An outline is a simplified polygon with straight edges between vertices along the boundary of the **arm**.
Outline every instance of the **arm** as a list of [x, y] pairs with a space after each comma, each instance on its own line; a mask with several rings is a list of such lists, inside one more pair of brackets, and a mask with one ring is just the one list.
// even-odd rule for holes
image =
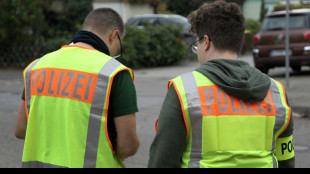
[[27, 120], [25, 106], [25, 102], [23, 99], [20, 103], [20, 106], [18, 112], [17, 119], [16, 119], [15, 136], [19, 139], [25, 139], [26, 132], [27, 126]]
[[114, 120], [117, 133], [117, 145], [116, 152], [120, 158], [124, 160], [125, 159], [131, 156], [135, 155], [140, 145], [136, 132], [136, 115], [134, 114], [124, 116], [115, 118]]
[[181, 163], [182, 156], [186, 145], [186, 140], [187, 132], [184, 120], [180, 102], [175, 89], [172, 85], [168, 92], [165, 100], [162, 107], [159, 118], [157, 133], [151, 147], [150, 152], [150, 156], [148, 164], [148, 168], [179, 168]]
[[109, 112], [109, 116], [110, 120], [108, 123], [109, 135], [114, 148], [118, 156], [123, 160], [129, 157], [134, 155], [137, 151], [140, 144], [136, 132], [136, 117], [135, 113], [138, 112], [137, 100], [135, 87], [132, 79], [128, 71], [122, 71], [115, 76], [112, 86], [110, 99]]
[[276, 141], [276, 156], [278, 160], [279, 166], [279, 168], [294, 168], [295, 166], [295, 159], [294, 144], [293, 140], [294, 124], [294, 120], [292, 115], [288, 126], [284, 132], [283, 133]]
[[295, 166], [295, 157], [294, 146], [292, 130], [293, 130], [293, 121], [292, 119], [286, 131], [280, 136], [276, 142], [276, 156], [278, 160], [279, 166], [279, 168], [294, 168]]

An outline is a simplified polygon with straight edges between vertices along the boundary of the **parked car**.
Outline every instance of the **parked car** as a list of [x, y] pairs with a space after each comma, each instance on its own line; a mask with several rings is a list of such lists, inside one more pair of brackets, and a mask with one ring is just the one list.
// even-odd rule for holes
[[191, 45], [196, 39], [196, 35], [194, 35], [189, 32], [190, 28], [190, 24], [188, 23], [188, 19], [182, 16], [178, 15], [174, 15], [154, 14], [145, 14], [147, 15], [142, 15], [131, 18], [127, 21], [126, 25], [129, 25], [134, 26], [140, 29], [144, 29], [145, 24], [146, 25], [161, 25], [159, 26], [168, 25], [173, 25], [181, 28], [183, 32], [183, 37], [180, 41], [186, 45], [187, 46], [186, 55], [187, 58], [191, 59], [196, 57], [197, 56], [192, 53]]
[[[285, 16], [287, 11], [281, 11], [279, 12], [275, 12], [271, 14], [266, 16], [263, 22], [260, 30], [254, 37], [254, 44], [253, 55], [256, 68], [267, 74], [270, 68], [279, 67], [285, 66], [285, 59], [286, 53], [285, 46], [286, 36], [285, 32], [286, 24]], [[294, 71], [301, 71], [301, 66], [310, 66], [310, 9], [299, 9], [297, 10], [292, 10], [290, 13], [290, 49], [288, 53], [290, 56], [290, 65]]]
[[149, 14], [145, 15], [142, 15], [134, 17], [129, 19], [126, 24], [138, 27], [139, 29], [143, 29], [145, 25], [149, 24], [154, 25], [172, 25], [180, 27], [182, 27], [184, 36], [185, 38], [189, 37], [193, 37], [193, 35], [189, 32], [190, 26], [190, 25], [188, 22], [187, 18], [184, 17], [179, 15], [172, 15], [154, 14]]

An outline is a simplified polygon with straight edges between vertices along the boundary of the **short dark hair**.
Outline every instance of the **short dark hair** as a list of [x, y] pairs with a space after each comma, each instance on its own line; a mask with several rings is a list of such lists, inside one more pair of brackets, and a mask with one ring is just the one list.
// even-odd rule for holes
[[93, 10], [86, 18], [83, 25], [83, 30], [88, 30], [93, 31], [101, 35], [103, 35], [107, 33], [107, 32], [111, 30], [117, 29], [119, 30], [121, 35], [123, 36], [124, 34], [125, 29], [124, 28], [124, 23], [121, 17], [117, 12], [110, 8], [99, 8], [94, 10]]
[[199, 9], [191, 13], [188, 18], [189, 22], [191, 25], [191, 32], [195, 34], [200, 38], [204, 36], [204, 35], [208, 35], [212, 41], [216, 49], [221, 51], [226, 50], [231, 51], [235, 53], [239, 53], [242, 47], [244, 37], [245, 25], [245, 20], [243, 15], [238, 5], [234, 3], [229, 3], [219, 0], [209, 4], [205, 2]]

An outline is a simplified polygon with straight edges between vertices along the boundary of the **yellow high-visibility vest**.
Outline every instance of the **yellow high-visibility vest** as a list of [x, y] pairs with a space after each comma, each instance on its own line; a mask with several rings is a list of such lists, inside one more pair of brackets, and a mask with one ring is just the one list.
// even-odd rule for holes
[[124, 70], [128, 70], [134, 79], [134, 75], [132, 70], [124, 66], [116, 60], [94, 49], [89, 49], [77, 46], [64, 46], [60, 50], [56, 51], [36, 60], [27, 67], [24, 72], [26, 106], [26, 111], [28, 123], [25, 142], [22, 162], [24, 167], [46, 167], [93, 168], [97, 167], [104, 168], [110, 168], [125, 167], [117, 156], [114, 151], [109, 137], [107, 125], [108, 111], [111, 88], [115, 75]]
[[[291, 109], [287, 103], [284, 88], [279, 82], [271, 79], [271, 87], [264, 101], [251, 103], [243, 101], [226, 93], [200, 72], [194, 71], [195, 72], [185, 74], [169, 81], [169, 88], [172, 84], [177, 92], [180, 101], [187, 132], [187, 145], [182, 158], [181, 167], [188, 168], [219, 168], [244, 167], [255, 168], [259, 167], [266, 168], [271, 168], [278, 167], [278, 159], [276, 153], [276, 143], [280, 135], [286, 130], [291, 118]], [[290, 155], [294, 155], [292, 145]]]

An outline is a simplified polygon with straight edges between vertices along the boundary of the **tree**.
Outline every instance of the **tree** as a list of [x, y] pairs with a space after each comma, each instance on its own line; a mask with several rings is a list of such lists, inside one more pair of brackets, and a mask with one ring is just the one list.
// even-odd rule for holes
[[58, 10], [56, 5], [55, 9], [49, 8], [44, 11], [45, 21], [49, 28], [50, 29], [45, 30], [45, 34], [46, 42], [48, 45], [48, 51], [52, 51], [60, 47], [61, 45], [68, 44], [74, 36], [82, 27], [83, 22], [85, 18], [92, 9], [92, 0], [62, 0], [64, 1], [57, 1], [63, 3], [58, 4]]
[[81, 29], [81, 26], [85, 17], [92, 9], [92, 0], [0, 0], [0, 9], [1, 13], [0, 18], [0, 67], [3, 62], [1, 59], [14, 59], [24, 61], [22, 66], [30, 62], [28, 59], [38, 58], [39, 54], [33, 52], [41, 52], [41, 56], [47, 52], [53, 51], [63, 45], [69, 43], [77, 31]]
[[184, 0], [168, 0], [167, 6], [168, 10], [175, 13], [183, 16], [187, 16], [193, 11], [197, 9], [205, 2], [209, 2], [211, 0], [190, 0], [192, 1]]
[[158, 5], [160, 4], [160, 0], [149, 0], [150, 5], [153, 7], [154, 14], [158, 14]]
[[42, 7], [46, 6], [47, 1], [35, 0], [0, 0], [0, 9], [1, 13], [0, 18], [0, 43], [3, 48], [3, 46], [7, 47], [12, 46], [13, 42], [17, 41], [21, 44], [28, 44], [32, 43], [39, 42], [40, 38], [39, 37], [44, 29], [45, 25], [43, 11], [44, 11]]
[[[10, 45], [17, 41], [20, 44], [31, 44], [41, 42], [43, 38], [44, 41], [60, 37], [65, 37], [70, 35], [71, 37], [80, 29], [84, 19], [88, 13], [92, 10], [92, 1], [88, 0], [66, 0], [62, 1], [48, 0], [0, 0], [0, 7], [1, 14], [0, 19], [0, 44]], [[54, 2], [59, 2], [62, 7], [58, 7], [62, 10], [56, 9]]]
[[264, 18], [268, 11], [268, 10], [265, 6], [265, 0], [262, 0], [261, 11], [260, 16], [260, 20], [258, 21], [262, 22]]

